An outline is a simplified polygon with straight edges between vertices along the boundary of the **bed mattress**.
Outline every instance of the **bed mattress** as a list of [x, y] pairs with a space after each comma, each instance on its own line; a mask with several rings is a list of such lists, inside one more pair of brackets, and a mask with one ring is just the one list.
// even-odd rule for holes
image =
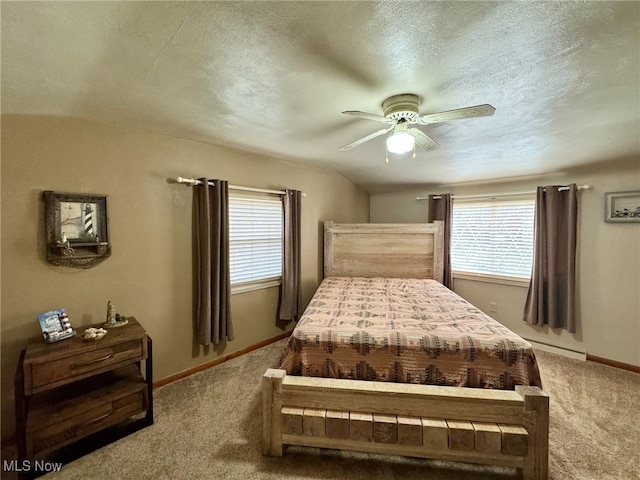
[[320, 377], [513, 390], [516, 385], [542, 386], [534, 351], [529, 343], [436, 281], [424, 279], [330, 277], [324, 279], [290, 337], [281, 355], [280, 365], [288, 374]]

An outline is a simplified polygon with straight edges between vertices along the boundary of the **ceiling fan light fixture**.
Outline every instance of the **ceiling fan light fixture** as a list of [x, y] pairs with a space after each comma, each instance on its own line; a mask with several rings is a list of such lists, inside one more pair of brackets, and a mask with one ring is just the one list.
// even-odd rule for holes
[[348, 150], [383, 135], [391, 132], [386, 141], [387, 153], [402, 154], [407, 153], [412, 150], [415, 159], [415, 144], [427, 151], [433, 150], [439, 147], [438, 143], [420, 129], [415, 127], [409, 128], [410, 125], [426, 125], [460, 119], [467, 119], [493, 115], [495, 111], [494, 107], [488, 104], [479, 105], [423, 115], [419, 114], [420, 97], [414, 94], [401, 94], [390, 97], [383, 101], [382, 106], [384, 116], [360, 111], [342, 111], [343, 114], [380, 122], [390, 126], [381, 129], [366, 136], [339, 148], [340, 151]]
[[395, 132], [387, 138], [387, 148], [389, 152], [396, 154], [403, 154], [408, 152], [414, 149], [414, 144], [415, 140], [413, 136], [406, 132]]

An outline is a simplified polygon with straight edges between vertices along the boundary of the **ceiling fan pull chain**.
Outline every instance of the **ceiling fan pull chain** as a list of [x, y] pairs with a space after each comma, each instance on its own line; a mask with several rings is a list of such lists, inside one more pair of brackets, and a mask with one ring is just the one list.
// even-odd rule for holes
[[386, 141], [385, 143], [385, 163], [388, 164], [389, 164], [388, 153], [388, 149], [386, 145]]

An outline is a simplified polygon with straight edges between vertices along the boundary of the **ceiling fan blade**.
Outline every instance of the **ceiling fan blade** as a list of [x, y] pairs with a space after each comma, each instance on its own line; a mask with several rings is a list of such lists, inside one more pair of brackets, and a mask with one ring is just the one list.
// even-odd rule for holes
[[417, 119], [417, 123], [423, 125], [459, 119], [465, 119], [486, 116], [491, 116], [495, 112], [495, 108], [487, 103], [482, 105], [472, 106], [459, 109], [424, 115]]
[[408, 131], [415, 139], [416, 143], [424, 149], [428, 151], [433, 150], [439, 147], [439, 144], [432, 139], [419, 129], [417, 128], [409, 128]]
[[391, 127], [379, 130], [362, 138], [344, 146], [338, 149], [342, 151], [348, 150], [368, 141], [372, 139], [382, 135], [391, 130], [393, 127], [392, 125]]
[[360, 111], [343, 111], [342, 114], [359, 117], [384, 123], [392, 123], [394, 120], [382, 116]]

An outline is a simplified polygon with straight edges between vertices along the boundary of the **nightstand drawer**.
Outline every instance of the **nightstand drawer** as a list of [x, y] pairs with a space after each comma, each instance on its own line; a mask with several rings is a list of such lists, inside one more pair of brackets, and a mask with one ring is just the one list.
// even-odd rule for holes
[[[41, 458], [46, 456], [49, 451], [74, 442], [103, 429], [112, 426], [143, 412], [148, 408], [147, 385], [144, 379], [135, 366], [129, 366], [78, 382], [59, 389], [34, 396], [32, 414], [27, 423], [27, 451], [29, 455]], [[70, 390], [77, 394], [74, 398], [63, 401], [58, 400], [67, 396]]]
[[27, 437], [28, 447], [33, 448], [32, 454], [36, 457], [54, 448], [56, 449], [81, 439], [91, 434], [118, 423], [134, 415], [144, 412], [145, 398], [145, 389], [139, 392], [83, 413], [62, 422], [37, 430]]
[[31, 381], [25, 385], [26, 394], [30, 394], [39, 392], [59, 386], [113, 368], [119, 364], [133, 363], [143, 360], [146, 352], [143, 347], [144, 337], [127, 342], [107, 345], [103, 347], [50, 361], [46, 363], [31, 363], [24, 367], [31, 370], [25, 373], [25, 378]]

